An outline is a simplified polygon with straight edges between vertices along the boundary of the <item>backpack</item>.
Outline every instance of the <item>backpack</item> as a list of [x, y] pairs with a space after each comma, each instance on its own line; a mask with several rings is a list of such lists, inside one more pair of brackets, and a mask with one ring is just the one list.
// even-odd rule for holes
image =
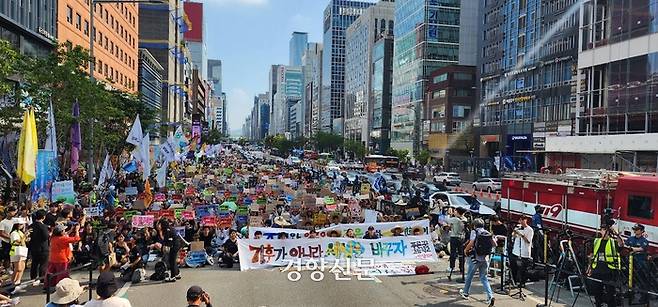
[[167, 268], [164, 262], [160, 261], [156, 263], [154, 268], [155, 272], [149, 277], [150, 280], [155, 281], [160, 281], [165, 280], [166, 276]]
[[110, 253], [109, 246], [111, 240], [110, 235], [108, 232], [103, 232], [98, 238], [96, 242], [95, 253], [96, 255], [101, 257], [102, 258], [108, 257]]
[[485, 230], [477, 231], [477, 233], [474, 245], [475, 256], [489, 256], [493, 248], [493, 241], [491, 233]]

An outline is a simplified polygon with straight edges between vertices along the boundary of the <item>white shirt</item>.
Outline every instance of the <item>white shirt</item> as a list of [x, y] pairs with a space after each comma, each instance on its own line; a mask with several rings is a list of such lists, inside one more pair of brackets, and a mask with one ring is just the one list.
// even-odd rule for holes
[[515, 239], [512, 253], [516, 256], [523, 258], [531, 258], [531, 254], [532, 242], [534, 234], [532, 227], [528, 226], [518, 231], [530, 242], [526, 242], [521, 236], [516, 235]]
[[127, 299], [119, 297], [114, 296], [104, 300], [100, 300], [92, 299], [93, 300], [87, 302], [84, 306], [87, 307], [132, 307], [130, 302]]
[[[11, 219], [2, 219], [4, 220], [0, 221], [0, 231], [4, 231], [7, 236], [9, 236], [13, 227], [14, 221]], [[10, 240], [3, 237], [4, 238], [0, 238], [3, 241], [1, 242], [10, 243]]]

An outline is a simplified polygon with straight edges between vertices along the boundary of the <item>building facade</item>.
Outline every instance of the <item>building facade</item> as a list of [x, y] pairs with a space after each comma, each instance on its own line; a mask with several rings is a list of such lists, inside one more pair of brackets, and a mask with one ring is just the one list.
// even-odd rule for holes
[[222, 61], [214, 59], [209, 59], [207, 64], [208, 72], [208, 80], [212, 85], [213, 94], [219, 96], [222, 92]]
[[303, 62], [304, 78], [305, 82], [304, 87], [305, 121], [305, 136], [310, 137], [319, 131], [320, 123], [320, 109], [322, 66], [322, 44], [318, 43], [309, 43], [307, 49], [304, 54], [302, 62]]
[[[547, 136], [567, 136], [573, 134], [576, 73], [578, 34], [578, 8], [576, 0], [553, 0], [547, 1], [530, 0], [526, 1], [494, 1], [486, 3], [484, 19], [484, 49], [481, 77], [481, 101], [479, 119], [479, 156], [484, 157], [500, 156], [502, 168], [510, 170], [533, 170], [544, 164], [545, 155], [539, 151], [545, 150], [545, 140]], [[533, 155], [532, 151], [540, 152]]]
[[291, 38], [289, 42], [289, 61], [288, 66], [302, 66], [302, 58], [307, 47], [308, 43], [308, 33], [304, 32], [293, 32]]
[[390, 146], [391, 110], [393, 67], [393, 38], [387, 37], [382, 37], [374, 45], [372, 51], [372, 69], [371, 86], [369, 102], [370, 105], [368, 109], [373, 111], [368, 112], [368, 127], [369, 135], [368, 148], [373, 152], [379, 154], [384, 154], [389, 150]]
[[169, 127], [168, 131], [172, 134], [176, 126], [183, 124], [187, 94], [181, 67], [186, 60], [179, 46], [187, 27], [183, 20], [182, 2], [177, 0], [166, 3], [139, 3], [139, 47], [147, 49], [163, 67], [162, 118], [163, 124]]
[[190, 50], [193, 67], [199, 70], [200, 76], [202, 80], [208, 80], [208, 64], [206, 40], [206, 34], [203, 3], [187, 1], [184, 4], [184, 12], [191, 25], [187, 32], [184, 33], [184, 37], [187, 46]]
[[396, 1], [395, 18], [396, 23], [394, 31], [395, 41], [395, 57], [393, 65], [393, 86], [391, 140], [391, 147], [398, 149], [406, 149], [412, 152], [418, 151], [426, 144], [430, 132], [439, 127], [431, 127], [428, 120], [423, 117], [425, 105], [425, 96], [429, 74], [439, 68], [451, 65], [475, 65], [477, 60], [477, 50], [478, 26], [481, 11], [479, 1], [401, 0]]
[[577, 65], [574, 136], [546, 136], [546, 165], [562, 167], [601, 168], [619, 170], [656, 172], [658, 149], [658, 83], [655, 77], [658, 73], [658, 47], [655, 43], [658, 36], [656, 1], [641, 1], [637, 2], [602, 0], [595, 1], [588, 0], [579, 2], [579, 52]]
[[39, 2], [37, 1], [28, 2], [17, 6], [15, 2], [5, 1], [0, 2], [0, 38], [8, 41], [22, 54], [34, 56], [46, 56], [53, 50], [58, 31], [57, 0], [44, 0]]
[[[139, 65], [138, 86], [138, 90], [140, 94], [140, 100], [149, 108], [154, 111], [155, 115], [154, 122], [157, 127], [161, 122], [161, 103], [163, 87], [162, 86], [162, 75], [164, 68], [160, 64], [150, 53], [147, 49], [139, 48]], [[160, 129], [156, 129], [150, 132], [152, 137], [159, 137], [160, 133]]]
[[430, 132], [428, 143], [428, 148], [434, 157], [445, 159], [448, 154], [460, 156], [468, 156], [475, 148], [474, 138], [472, 126], [472, 115], [476, 107], [476, 66], [468, 66], [452, 65], [438, 69], [430, 74], [426, 92], [427, 106], [424, 118], [429, 118], [431, 126], [437, 127]]
[[381, 1], [375, 5], [370, 7], [347, 28], [345, 48], [345, 93], [343, 110], [345, 119], [343, 136], [348, 139], [368, 143], [368, 115], [370, 111], [368, 102], [371, 96], [372, 70], [372, 56], [374, 43], [380, 38], [393, 36], [395, 3], [391, 1]]
[[[331, 0], [324, 12], [323, 33], [322, 74], [322, 81], [320, 115], [320, 129], [325, 132], [342, 133], [343, 101], [344, 97], [345, 61], [345, 34], [346, 30], [372, 3], [342, 0]], [[334, 120], [339, 120], [335, 123], [342, 127], [334, 127]]]
[[89, 1], [67, 0], [59, 0], [57, 4], [57, 40], [62, 43], [69, 42], [75, 46], [80, 46], [89, 49], [91, 40], [93, 37], [95, 64], [94, 75], [96, 79], [106, 81], [113, 87], [123, 91], [133, 93], [137, 91], [138, 65], [138, 47], [139, 17], [137, 5], [133, 3], [109, 4], [95, 4], [94, 9], [93, 29], [90, 19], [90, 10]]

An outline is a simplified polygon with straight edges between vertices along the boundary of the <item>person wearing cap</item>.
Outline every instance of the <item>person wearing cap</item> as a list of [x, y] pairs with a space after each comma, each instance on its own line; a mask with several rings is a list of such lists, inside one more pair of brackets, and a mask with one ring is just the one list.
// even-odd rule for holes
[[378, 239], [379, 237], [375, 230], [374, 226], [369, 226], [366, 233], [363, 237], [363, 239]]
[[5, 218], [0, 223], [0, 238], [1, 242], [0, 255], [0, 260], [4, 268], [8, 270], [10, 269], [10, 253], [11, 247], [10, 238], [10, 234], [14, 224], [13, 217], [16, 215], [17, 211], [16, 207], [12, 206], [5, 207]]
[[212, 307], [210, 295], [204, 291], [201, 287], [195, 285], [190, 287], [187, 291], [186, 297], [187, 299], [188, 307], [200, 307], [202, 302], [207, 307]]
[[118, 289], [116, 278], [112, 272], [102, 272], [98, 277], [96, 287], [96, 292], [98, 297], [87, 302], [84, 306], [87, 307], [131, 307], [131, 303], [127, 299], [116, 296], [115, 295]]
[[[633, 259], [633, 284], [644, 290], [651, 290], [651, 278], [647, 273], [649, 269], [646, 262], [647, 254], [649, 243], [645, 235], [645, 229], [644, 225], [638, 223], [632, 228], [634, 232], [634, 236], [630, 236], [624, 243], [625, 247], [629, 248], [631, 251]], [[648, 298], [647, 294], [641, 294], [641, 303], [645, 303]]]
[[78, 281], [69, 278], [65, 278], [59, 281], [55, 287], [55, 292], [51, 296], [51, 301], [44, 307], [82, 307], [78, 303], [78, 299], [85, 290]]

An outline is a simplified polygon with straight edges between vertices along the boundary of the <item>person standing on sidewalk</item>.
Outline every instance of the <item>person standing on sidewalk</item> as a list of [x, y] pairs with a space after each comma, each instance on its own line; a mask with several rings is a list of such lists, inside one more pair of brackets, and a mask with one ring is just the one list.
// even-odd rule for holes
[[446, 219], [447, 224], [450, 226], [450, 271], [449, 280], [451, 280], [451, 276], [454, 270], [457, 258], [459, 258], [459, 269], [460, 273], [463, 273], [464, 269], [463, 242], [464, 238], [464, 220], [463, 215], [466, 211], [460, 207], [453, 210], [451, 218]]
[[30, 252], [32, 260], [32, 264], [30, 268], [30, 279], [34, 281], [32, 285], [36, 287], [41, 284], [41, 280], [45, 277], [49, 254], [49, 233], [48, 226], [43, 223], [46, 217], [46, 212], [43, 210], [39, 210], [35, 212], [34, 217], [35, 222], [30, 227], [30, 239], [28, 248]]
[[468, 272], [464, 284], [464, 288], [459, 291], [460, 295], [465, 299], [469, 299], [469, 293], [472, 281], [476, 270], [479, 270], [479, 276], [486, 294], [488, 306], [493, 306], [495, 300], [492, 289], [489, 283], [487, 276], [489, 268], [489, 257], [495, 245], [495, 242], [492, 236], [488, 231], [484, 229], [484, 221], [479, 218], [474, 220], [473, 224], [475, 229], [471, 230], [469, 240], [465, 248], [464, 252], [471, 255], [471, 260], [468, 268]]

